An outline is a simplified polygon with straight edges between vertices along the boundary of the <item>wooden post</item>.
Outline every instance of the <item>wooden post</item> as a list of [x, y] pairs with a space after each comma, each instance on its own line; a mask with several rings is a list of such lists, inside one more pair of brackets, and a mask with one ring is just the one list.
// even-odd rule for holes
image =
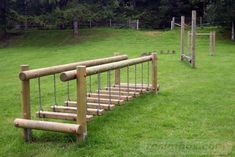
[[192, 42], [192, 46], [191, 44], [192, 51], [191, 49], [192, 53], [192, 59], [191, 63], [193, 68], [197, 67], [196, 66], [195, 61], [196, 61], [195, 54], [195, 48], [196, 44], [195, 46], [196, 42], [196, 12], [194, 9], [192, 12], [192, 32], [191, 30], [192, 33], [192, 37], [191, 35], [192, 39], [191, 38]]
[[175, 27], [175, 17], [173, 17], [172, 20], [172, 29], [176, 28]]
[[232, 31], [231, 36], [231, 40], [234, 41], [235, 39], [235, 35], [234, 24], [234, 20], [232, 23], [232, 29], [231, 33]]
[[200, 27], [202, 27], [202, 17], [200, 17]]
[[78, 36], [79, 35], [78, 26], [78, 21], [76, 20], [74, 20], [73, 25], [74, 32], [74, 36]]
[[92, 28], [92, 22], [93, 21], [89, 20], [89, 28]]
[[215, 51], [216, 41], [216, 32], [214, 30], [213, 35], [213, 45], [212, 49], [213, 55], [215, 55]]
[[[115, 72], [115, 83], [116, 85], [120, 85], [120, 69], [116, 69]], [[118, 53], [113, 54], [116, 56], [121, 55]]]
[[152, 53], [152, 90], [153, 94], [156, 94], [157, 90], [157, 57], [156, 53]]
[[210, 39], [209, 43], [210, 41], [209, 48], [209, 54], [212, 55], [213, 55], [213, 32], [210, 32], [209, 41]]
[[136, 29], [139, 30], [139, 20], [136, 20]]
[[183, 57], [182, 56], [184, 53], [184, 42], [185, 28], [184, 30], [185, 24], [185, 17], [183, 16], [181, 16], [181, 59], [183, 62]]
[[110, 18], [109, 22], [109, 26], [112, 27], [112, 20]]
[[173, 21], [171, 19], [171, 30], [173, 30]]
[[81, 128], [80, 132], [77, 136], [77, 142], [80, 143], [85, 140], [85, 139], [87, 135], [87, 128], [86, 115], [87, 113], [86, 98], [87, 93], [86, 88], [86, 67], [84, 66], [77, 66], [77, 124], [81, 126]]
[[[30, 80], [23, 80], [25, 81], [21, 81], [22, 91], [21, 90], [22, 102], [23, 118], [24, 119], [29, 119], [29, 120], [31, 119], [30, 104]], [[27, 129], [25, 128], [23, 132], [23, 139], [24, 137], [25, 141], [30, 142], [32, 139], [32, 130], [27, 128]], [[29, 70], [29, 66], [27, 65], [21, 65], [21, 71], [25, 71]]]

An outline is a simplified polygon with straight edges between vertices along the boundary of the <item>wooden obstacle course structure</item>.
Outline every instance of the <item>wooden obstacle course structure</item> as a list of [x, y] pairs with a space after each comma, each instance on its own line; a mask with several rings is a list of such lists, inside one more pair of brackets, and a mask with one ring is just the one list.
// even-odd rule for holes
[[187, 60], [185, 61], [187, 61], [191, 64], [192, 68], [195, 68], [196, 66], [196, 57], [195, 52], [196, 54], [195, 50], [196, 36], [196, 12], [194, 9], [192, 12], [192, 19], [191, 28], [190, 39], [187, 41], [191, 43], [190, 46], [191, 54], [189, 54], [190, 50], [187, 55], [185, 52], [184, 47], [185, 30], [184, 24], [185, 22], [185, 17], [183, 16], [181, 16], [181, 61]]
[[[182, 22], [181, 24], [174, 22], [176, 21], [174, 16], [173, 18], [172, 16], [172, 19], [170, 23], [171, 23], [171, 29], [172, 31], [175, 27], [176, 26], [181, 27], [182, 26]], [[184, 27], [187, 26], [189, 26], [185, 23], [184, 22]]]
[[[214, 56], [215, 54], [215, 49], [216, 43], [215, 45], [216, 41], [216, 33], [217, 32], [213, 31], [208, 33], [202, 32], [198, 32], [197, 31], [196, 36], [205, 36], [209, 37], [209, 55]], [[190, 51], [191, 37], [190, 38], [191, 34], [191, 33], [189, 30], [187, 34], [188, 46], [188, 51]]]
[[[62, 65], [40, 69], [30, 70], [28, 66], [21, 66], [22, 70], [19, 76], [22, 82], [22, 97], [23, 119], [16, 119], [14, 122], [16, 127], [24, 128], [24, 138], [27, 142], [32, 140], [32, 129], [43, 130], [76, 134], [78, 143], [82, 141], [87, 137], [87, 124], [94, 116], [103, 114], [105, 110], [112, 110], [116, 105], [120, 105], [127, 101], [147, 92], [151, 92], [155, 94], [159, 89], [157, 82], [157, 57], [155, 53], [150, 55], [128, 60], [126, 55], [119, 55], [112, 57], [106, 58], [101, 62], [102, 59], [80, 62], [73, 64]], [[40, 109], [36, 114], [38, 118], [45, 118], [50, 121], [32, 120], [31, 121], [30, 99], [30, 79], [38, 78], [39, 94], [40, 97], [40, 77], [45, 76], [54, 75], [61, 72], [60, 77], [63, 82], [68, 82], [71, 80], [76, 80], [76, 94], [77, 99], [74, 101], [66, 100], [63, 105], [59, 105], [55, 102], [51, 107], [51, 111], [45, 111]], [[91, 85], [90, 81], [86, 80], [93, 75], [97, 75], [97, 80], [98, 87], [97, 91], [93, 92], [87, 89], [87, 84]], [[100, 82], [100, 74], [107, 72], [107, 86], [101, 89]], [[135, 73], [135, 83], [129, 83], [129, 67], [134, 65]], [[141, 64], [142, 69], [141, 74], [142, 78], [141, 83], [137, 83], [136, 78], [137, 64]], [[147, 63], [148, 67], [147, 69], [148, 83], [146, 84], [143, 83], [143, 63]], [[52, 122], [51, 119], [58, 119], [63, 120], [76, 121], [76, 124], [71, 124], [59, 122]], [[126, 83], [121, 83], [121, 71], [125, 68], [126, 70]], [[114, 76], [115, 80], [114, 84], [111, 84], [111, 71], [115, 72]], [[151, 68], [151, 84], [150, 82], [149, 71]], [[40, 105], [40, 98], [39, 101], [39, 106]]]
[[[118, 56], [105, 58], [93, 60], [91, 60], [83, 62], [79, 62], [61, 65], [50, 67], [31, 70], [29, 70], [29, 66], [27, 65], [21, 65], [21, 72], [19, 73], [19, 77], [21, 81], [21, 93], [23, 117], [22, 122], [20, 118], [15, 121], [15, 125], [18, 127], [23, 127], [24, 129], [23, 136], [26, 141], [31, 141], [32, 139], [32, 133], [31, 129], [38, 129], [34, 127], [31, 128], [30, 126], [34, 126], [38, 124], [37, 122], [33, 121], [31, 121], [30, 94], [30, 80], [32, 79], [39, 78], [44, 76], [53, 75], [67, 70], [71, 70], [76, 68], [76, 66], [82, 65], [91, 66], [108, 63], [112, 62], [117, 61], [128, 59], [128, 55], [120, 55]], [[53, 127], [57, 132], [59, 130], [55, 127], [54, 127], [53, 123], [46, 123], [44, 127], [42, 126], [43, 127], [38, 126], [39, 131], [40, 130], [44, 130], [42, 129], [48, 130], [47, 127], [53, 126]], [[24, 127], [28, 122], [29, 126], [30, 127]], [[39, 121], [41, 126], [42, 125], [44, 123]], [[21, 125], [22, 124], [20, 122], [25, 123]]]

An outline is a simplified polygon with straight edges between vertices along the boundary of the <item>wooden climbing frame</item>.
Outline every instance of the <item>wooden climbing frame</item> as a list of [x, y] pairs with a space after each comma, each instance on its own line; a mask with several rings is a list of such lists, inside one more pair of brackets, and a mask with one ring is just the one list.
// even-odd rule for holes
[[[46, 73], [41, 69], [29, 71], [27, 66], [22, 66], [22, 71], [20, 74], [20, 78], [22, 81], [22, 93], [23, 119], [15, 119], [15, 127], [20, 127], [24, 129], [24, 138], [27, 142], [32, 140], [32, 133], [31, 129], [45, 130], [75, 134], [79, 143], [86, 139], [87, 133], [87, 124], [94, 116], [103, 114], [105, 110], [110, 110], [114, 109], [116, 105], [120, 105], [127, 101], [132, 99], [147, 92], [151, 92], [156, 94], [159, 89], [157, 82], [157, 57], [155, 53], [151, 53], [153, 54], [132, 59], [127, 59], [127, 55], [118, 55], [109, 60], [106, 57], [106, 65], [103, 61], [102, 63], [95, 60], [96, 64], [88, 61], [75, 64], [72, 65], [69, 70], [62, 66], [60, 70], [52, 71], [48, 70]], [[64, 105], [59, 105], [56, 103], [50, 107], [52, 111], [39, 110], [36, 114], [40, 118], [76, 121], [76, 124], [61, 123], [48, 121], [31, 120], [30, 105], [30, 98], [29, 79], [54, 74], [55, 72], [60, 74], [60, 80], [67, 83], [73, 80], [76, 80], [76, 94], [77, 99], [73, 101], [69, 99], [65, 100]], [[93, 91], [91, 89], [91, 77], [93, 77], [97, 75], [97, 90]], [[107, 72], [107, 85], [104, 87], [101, 86], [101, 74], [103, 74]], [[129, 72], [131, 67], [134, 68], [134, 82], [130, 82], [130, 77]], [[137, 71], [139, 71], [137, 65], [140, 65], [141, 77], [142, 75], [140, 82], [137, 82]], [[126, 76], [125, 83], [122, 82], [121, 75], [122, 71]], [[147, 76], [149, 82], [144, 83], [143, 76]], [[114, 77], [114, 83], [112, 83], [111, 75]], [[147, 68], [143, 66], [147, 63]], [[147, 74], [144, 74], [144, 68]], [[114, 75], [111, 74], [112, 71]], [[88, 89], [88, 84], [90, 85]]]
[[181, 61], [184, 61], [185, 60], [189, 62], [194, 69], [196, 66], [196, 57], [195, 52], [196, 54], [195, 50], [196, 36], [196, 11], [193, 10], [192, 13], [192, 23], [191, 28], [190, 39], [188, 39], [189, 44], [190, 42], [190, 50], [191, 54], [186, 54], [184, 49], [184, 45], [185, 29], [185, 17], [183, 16], [181, 16]]

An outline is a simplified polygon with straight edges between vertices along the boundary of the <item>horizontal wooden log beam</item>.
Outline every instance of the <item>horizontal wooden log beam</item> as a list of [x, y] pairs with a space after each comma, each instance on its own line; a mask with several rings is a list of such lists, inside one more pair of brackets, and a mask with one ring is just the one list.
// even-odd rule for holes
[[[100, 105], [97, 103], [87, 103], [87, 107], [90, 108], [97, 109], [98, 108], [108, 110], [113, 110], [115, 106], [114, 104], [109, 104], [111, 105], [107, 104], [100, 104]], [[73, 103], [67, 104], [67, 103], [64, 105], [72, 107], [77, 107], [77, 104], [76, 103], [72, 104]]]
[[[118, 96], [120, 95], [115, 95], [111, 93], [109, 96], [109, 93], [106, 94], [100, 93], [100, 98], [109, 99], [110, 96], [111, 98], [112, 99], [125, 100], [129, 100], [133, 97], [131, 96], [124, 96], [122, 95]], [[98, 93], [88, 93], [87, 96], [90, 97], [97, 98], [98, 97]]]
[[34, 120], [19, 119], [15, 119], [14, 123], [16, 127], [23, 128], [27, 128], [39, 130], [53, 131], [56, 132], [68, 133], [79, 134], [80, 130], [79, 131], [80, 125], [75, 124], [71, 124], [55, 122], [40, 121]]
[[[36, 116], [40, 118], [49, 118], [56, 119], [69, 120], [76, 121], [77, 119], [77, 114], [67, 113], [52, 112], [44, 111], [38, 111], [37, 113], [36, 111]], [[88, 122], [89, 121], [90, 121], [93, 116], [92, 115], [87, 115], [86, 117]]]
[[[77, 107], [61, 106], [51, 106], [51, 109], [55, 112], [71, 113], [77, 113]], [[87, 115], [92, 115], [94, 116], [98, 115], [102, 115], [104, 113], [104, 109], [97, 109], [99, 110], [92, 108], [87, 108]]]
[[[120, 91], [120, 95], [121, 95], [125, 96], [123, 95], [128, 96], [126, 95], [135, 96], [139, 96], [140, 94], [140, 92], [135, 91], [137, 92], [129, 92], [129, 93], [124, 91]], [[110, 92], [107, 90], [100, 90], [100, 93], [104, 94], [108, 94]], [[119, 91], [111, 91], [111, 93], [115, 95], [119, 95]]]
[[113, 62], [115, 62], [128, 59], [128, 56], [126, 55], [118, 55], [120, 56], [115, 56], [111, 57], [96, 59], [92, 60], [84, 61], [73, 63], [61, 65], [54, 66], [43, 68], [31, 70], [25, 71], [20, 72], [19, 74], [19, 78], [22, 80], [27, 80], [44, 76], [51, 75], [59, 73], [66, 71], [72, 70], [76, 69], [77, 66], [82, 65], [89, 67], [92, 66], [98, 65], [105, 64]]
[[[131, 59], [126, 60], [113, 63], [105, 64], [97, 66], [90, 67], [86, 69], [86, 76], [93, 75], [99, 73], [105, 72], [111, 70], [118, 69], [133, 65], [149, 61], [153, 60], [152, 59], [152, 55], [148, 56], [147, 56]], [[60, 77], [61, 81], [67, 81], [72, 80], [76, 78], [76, 70], [71, 70], [73, 71], [69, 71], [61, 73]]]
[[[127, 92], [128, 95], [128, 91], [131, 92], [138, 92], [142, 93], [146, 92], [146, 89], [137, 89], [129, 87], [129, 89], [124, 87], [124, 88], [119, 87], [121, 88], [119, 88], [117, 84], [115, 87], [111, 87], [110, 86], [111, 91], [120, 91], [118, 90]], [[106, 89], [108, 92], [109, 88], [109, 87], [105, 87], [105, 91]]]

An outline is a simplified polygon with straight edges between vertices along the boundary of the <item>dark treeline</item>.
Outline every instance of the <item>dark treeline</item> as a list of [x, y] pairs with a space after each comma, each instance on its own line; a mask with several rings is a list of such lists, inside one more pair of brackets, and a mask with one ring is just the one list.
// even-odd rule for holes
[[183, 15], [190, 17], [192, 9], [197, 10], [198, 16], [201, 16], [205, 22], [213, 23], [219, 25], [225, 25], [223, 24], [231, 25], [231, 21], [235, 21], [235, 4], [234, 0], [2, 0], [0, 15], [1, 34], [4, 34], [9, 27], [15, 25], [16, 23], [22, 25], [26, 28], [31, 25], [43, 26], [46, 25], [54, 25], [58, 28], [66, 28], [66, 25], [70, 25], [75, 19], [79, 22], [91, 20], [92, 21], [102, 21], [110, 19], [118, 21], [130, 19], [139, 19], [143, 28], [164, 28], [169, 27], [172, 16], [179, 17]]

